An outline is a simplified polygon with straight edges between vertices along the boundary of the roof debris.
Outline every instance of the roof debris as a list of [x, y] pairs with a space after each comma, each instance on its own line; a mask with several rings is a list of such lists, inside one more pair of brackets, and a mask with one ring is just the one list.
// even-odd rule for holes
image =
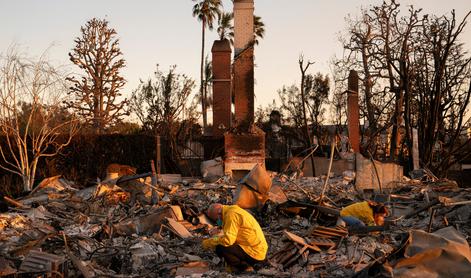
[[[193, 178], [166, 176], [158, 185], [159, 202], [152, 206], [150, 177], [134, 179], [116, 185], [116, 180], [108, 180], [93, 187], [79, 190], [76, 185], [59, 177], [45, 179], [37, 189], [24, 199], [13, 201], [9, 212], [0, 214], [0, 276], [30, 273], [48, 274], [52, 277], [100, 277], [162, 277], [166, 276], [189, 277], [231, 277], [231, 273], [225, 272], [224, 263], [212, 253], [202, 249], [201, 240], [213, 234], [215, 227], [203, 213], [211, 203], [233, 204], [236, 200], [241, 203], [240, 185], [223, 176], [210, 184]], [[459, 188], [453, 181], [405, 177], [402, 181], [379, 195], [369, 191], [357, 192], [354, 183], [355, 172], [350, 171], [344, 175], [331, 177], [324, 197], [320, 200], [325, 177], [304, 177], [296, 179], [270, 172], [271, 182], [263, 181], [264, 188], [259, 187], [255, 176], [249, 176], [250, 181], [242, 186], [264, 197], [257, 199], [254, 214], [264, 230], [269, 246], [267, 261], [254, 272], [241, 275], [247, 277], [318, 277], [379, 276], [409, 277], [418, 271], [442, 275], [448, 271], [467, 273], [471, 270], [471, 253], [469, 247], [471, 231], [471, 189]], [[360, 229], [348, 229], [336, 224], [341, 208], [364, 199], [384, 201], [390, 212], [385, 226]], [[459, 268], [449, 257], [459, 258]]]

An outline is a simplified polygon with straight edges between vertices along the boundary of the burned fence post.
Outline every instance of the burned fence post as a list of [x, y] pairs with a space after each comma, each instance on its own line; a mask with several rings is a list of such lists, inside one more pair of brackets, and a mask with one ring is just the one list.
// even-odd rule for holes
[[420, 160], [419, 155], [419, 148], [418, 135], [418, 131], [415, 127], [414, 129], [413, 127], [412, 132], [413, 147], [412, 150], [413, 168], [413, 170], [417, 170], [420, 169], [420, 165], [419, 160]]
[[[150, 161], [152, 174], [151, 179], [152, 186], [151, 193], [151, 204], [154, 205], [158, 203], [158, 195], [156, 189], [158, 181], [158, 175], [156, 172], [155, 165], [153, 160]], [[160, 135], [158, 138], [160, 139]], [[160, 144], [160, 140], [158, 140], [159, 142]]]
[[161, 137], [162, 136], [158, 135], [156, 137], [156, 167], [157, 175], [160, 176], [161, 172]]

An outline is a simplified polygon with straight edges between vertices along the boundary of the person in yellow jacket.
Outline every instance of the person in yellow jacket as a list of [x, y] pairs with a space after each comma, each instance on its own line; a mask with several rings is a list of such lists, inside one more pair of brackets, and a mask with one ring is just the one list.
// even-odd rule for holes
[[202, 242], [203, 248], [209, 250], [214, 250], [219, 257], [224, 258], [225, 262], [231, 267], [239, 271], [252, 271], [255, 264], [263, 262], [266, 258], [268, 247], [264, 234], [259, 224], [251, 214], [237, 205], [224, 205], [218, 203], [210, 205], [207, 212], [208, 217], [223, 227], [223, 234], [207, 239]]
[[362, 202], [354, 203], [342, 209], [340, 213], [341, 220], [343, 220], [348, 226], [357, 227], [372, 226], [376, 225], [380, 226], [384, 225], [384, 218], [388, 213], [387, 208], [382, 204], [369, 201], [364, 201]]

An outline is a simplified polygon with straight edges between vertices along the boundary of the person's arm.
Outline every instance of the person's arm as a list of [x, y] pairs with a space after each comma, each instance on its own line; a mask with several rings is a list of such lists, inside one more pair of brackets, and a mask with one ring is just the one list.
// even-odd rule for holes
[[364, 221], [367, 226], [375, 226], [376, 224], [374, 218], [372, 214], [369, 214], [365, 217]]
[[240, 215], [239, 215], [235, 213], [230, 213], [232, 214], [227, 214], [227, 219], [224, 219], [224, 223], [223, 228], [224, 235], [218, 238], [218, 244], [225, 246], [230, 246], [234, 244], [237, 238], [238, 233], [240, 225]]
[[240, 226], [240, 215], [233, 213], [227, 214], [226, 219], [224, 219], [223, 231], [224, 233], [222, 236], [210, 238], [203, 241], [203, 247], [207, 249], [214, 249], [218, 245], [226, 246], [230, 246], [234, 244], [237, 238], [238, 231]]

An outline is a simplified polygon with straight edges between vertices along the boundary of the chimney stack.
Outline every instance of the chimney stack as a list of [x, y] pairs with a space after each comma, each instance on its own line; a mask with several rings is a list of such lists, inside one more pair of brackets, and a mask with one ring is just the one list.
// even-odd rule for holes
[[348, 105], [347, 109], [348, 119], [348, 127], [349, 139], [351, 146], [355, 153], [360, 153], [360, 135], [359, 112], [359, 101], [358, 90], [359, 86], [358, 83], [359, 77], [358, 79], [358, 74], [355, 70], [351, 70], [348, 77], [348, 94], [347, 99]]
[[213, 86], [213, 130], [212, 134], [215, 136], [222, 136], [226, 130], [230, 129], [231, 123], [231, 100], [232, 102], [231, 93], [231, 55], [232, 52], [229, 40], [225, 39], [226, 40], [216, 40], [213, 45], [212, 50], [212, 62], [213, 78], [212, 82]]
[[234, 46], [235, 50], [234, 65], [234, 85], [235, 107], [235, 115], [236, 121], [239, 126], [250, 126], [254, 121], [254, 49], [253, 45], [254, 41], [254, 0], [234, 0]]

